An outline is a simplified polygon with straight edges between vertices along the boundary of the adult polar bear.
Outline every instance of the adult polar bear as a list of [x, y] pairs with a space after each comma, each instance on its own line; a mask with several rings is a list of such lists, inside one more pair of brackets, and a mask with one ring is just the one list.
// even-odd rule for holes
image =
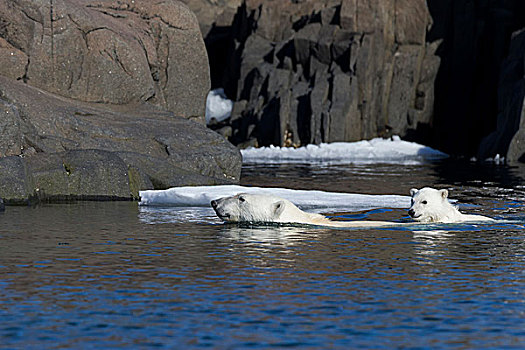
[[393, 225], [399, 225], [399, 223], [379, 221], [333, 221], [322, 215], [304, 212], [291, 202], [285, 199], [271, 195], [261, 194], [250, 194], [242, 193], [234, 196], [219, 199], [211, 201], [212, 206], [219, 218], [226, 222], [253, 222], [292, 223], [314, 225], [336, 227], [371, 227]]
[[[404, 225], [400, 223], [379, 221], [333, 221], [322, 215], [304, 212], [288, 200], [271, 195], [261, 194], [250, 194], [243, 193], [211, 201], [211, 205], [219, 218], [226, 222], [261, 222], [292, 223], [336, 227], [375, 227], [397, 225]], [[448, 191], [429, 188], [418, 189], [411, 189], [412, 203], [408, 214], [415, 220], [422, 223], [441, 222], [446, 223], [476, 221], [492, 221], [493, 219], [484, 216], [463, 214], [448, 202]]]
[[444, 189], [440, 190], [426, 187], [419, 190], [417, 189], [411, 189], [412, 202], [409, 211], [411, 218], [419, 222], [426, 223], [434, 223], [438, 222], [445, 223], [468, 222], [485, 221], [494, 221], [491, 218], [479, 215], [462, 214], [459, 210], [448, 201], [448, 191]]

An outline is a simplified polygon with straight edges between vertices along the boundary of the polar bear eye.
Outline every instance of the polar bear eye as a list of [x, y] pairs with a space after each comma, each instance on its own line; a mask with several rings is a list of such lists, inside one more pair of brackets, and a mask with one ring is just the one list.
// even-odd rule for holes
[[425, 200], [421, 202], [423, 203], [421, 204], [426, 205], [427, 203], [427, 201]]
[[241, 202], [245, 202], [245, 198], [241, 196], [242, 197], [240, 197], [237, 199]]

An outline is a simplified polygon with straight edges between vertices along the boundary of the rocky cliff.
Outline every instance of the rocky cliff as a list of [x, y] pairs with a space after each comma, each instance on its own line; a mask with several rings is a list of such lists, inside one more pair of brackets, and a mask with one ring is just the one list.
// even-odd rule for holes
[[0, 195], [9, 203], [23, 203], [30, 199], [137, 199], [139, 190], [184, 185], [230, 183], [239, 181], [241, 160], [239, 151], [203, 125], [206, 95], [211, 85], [206, 51], [195, 16], [183, 3], [173, 0], [154, 2], [143, 0], [14, 0], [0, 2], [0, 129]]
[[147, 101], [184, 117], [194, 117], [201, 120], [204, 114], [205, 97], [209, 87], [209, 71], [206, 52], [196, 17], [183, 3], [174, 0], [153, 2], [144, 0], [12, 0], [0, 2], [0, 61], [10, 64], [0, 66], [0, 74], [56, 94], [83, 101], [119, 104]]
[[237, 50], [231, 57], [231, 67], [240, 67], [229, 75], [238, 79], [225, 80], [227, 92], [235, 94], [237, 114], [233, 116], [232, 123], [236, 132], [233, 137], [235, 143], [249, 140], [260, 145], [301, 145], [311, 143], [342, 141], [352, 141], [393, 134], [405, 135], [409, 128], [416, 128], [418, 124], [428, 124], [432, 115], [434, 78], [439, 66], [439, 58], [433, 54], [438, 46], [425, 42], [425, 31], [431, 20], [424, 1], [412, 1], [406, 4], [398, 1], [364, 2], [317, 1], [313, 2], [260, 2], [253, 1], [241, 7], [233, 24]]
[[[238, 1], [185, 0], [188, 4], [199, 8], [201, 27], [205, 28], [212, 73], [212, 87], [224, 87], [229, 97], [236, 101], [231, 122], [233, 128], [232, 143], [243, 145], [298, 145], [313, 143], [354, 140], [394, 134], [439, 148], [453, 155], [489, 157], [496, 151], [505, 156], [512, 137], [517, 131], [516, 122], [504, 135], [507, 146], [479, 148], [483, 138], [496, 130], [497, 116], [503, 112], [498, 96], [506, 93], [497, 87], [501, 77], [506, 74], [502, 64], [509, 56], [512, 33], [525, 26], [525, 2], [518, 0], [499, 2], [484, 0], [318, 0], [280, 1], [244, 0], [233, 17], [229, 9]], [[513, 70], [513, 79], [520, 80], [519, 72]], [[523, 146], [519, 146], [517, 152], [525, 153]]]

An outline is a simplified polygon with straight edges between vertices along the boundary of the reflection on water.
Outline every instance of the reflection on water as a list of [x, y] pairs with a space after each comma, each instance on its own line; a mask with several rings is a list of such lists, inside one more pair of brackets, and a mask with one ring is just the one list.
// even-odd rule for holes
[[[208, 208], [140, 208], [134, 203], [86, 203], [7, 208], [0, 216], [0, 342], [5, 349], [154, 347], [175, 348], [248, 348], [291, 347], [319, 349], [332, 348], [520, 348], [525, 342], [525, 224], [523, 188], [512, 182], [491, 183], [470, 181], [466, 186], [457, 186], [446, 178], [440, 178], [434, 165], [410, 168], [411, 180], [406, 184], [406, 169], [377, 167], [394, 183], [372, 185], [378, 178], [372, 168], [369, 175], [342, 167], [313, 169], [304, 178], [300, 169], [283, 167], [266, 172], [245, 168], [245, 184], [295, 187], [357, 192], [403, 194], [407, 188], [439, 183], [453, 186], [454, 197], [467, 206], [463, 209], [501, 219], [495, 223], [482, 224], [414, 225], [380, 229], [348, 230], [301, 226], [249, 226], [223, 225]], [[397, 208], [356, 213], [331, 213], [335, 216], [393, 220], [403, 220], [407, 213]], [[366, 190], [357, 191], [361, 183]]]
[[207, 208], [203, 207], [156, 207], [140, 206], [138, 216], [140, 221], [147, 224], [183, 223], [219, 223], [223, 222], [215, 215], [215, 213], [211, 207]]
[[485, 198], [514, 198], [522, 202], [525, 197], [525, 165], [519, 165], [508, 167], [451, 161], [420, 166], [412, 165], [401, 166], [390, 164], [364, 165], [342, 165], [327, 167], [313, 167], [306, 164], [291, 165], [253, 165], [243, 168], [241, 179], [241, 185], [257, 184], [268, 187], [285, 187], [297, 189], [306, 188], [338, 192], [377, 194], [391, 194], [408, 195], [411, 188], [419, 188], [427, 186], [454, 189], [453, 195], [474, 192], [470, 194]]

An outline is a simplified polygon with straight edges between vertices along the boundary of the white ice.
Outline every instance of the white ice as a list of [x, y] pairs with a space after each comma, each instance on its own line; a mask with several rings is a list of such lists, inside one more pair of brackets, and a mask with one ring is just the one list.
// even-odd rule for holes
[[289, 200], [301, 208], [313, 212], [334, 212], [366, 210], [376, 208], [408, 208], [410, 204], [410, 197], [397, 195], [376, 195], [341, 193], [312, 190], [295, 190], [283, 188], [270, 188], [248, 187], [233, 185], [177, 187], [165, 190], [149, 190], [140, 192], [141, 200], [138, 205], [145, 206], [168, 206], [191, 207], [210, 207], [211, 200], [242, 193], [252, 193], [256, 194], [265, 193], [275, 195]]
[[233, 102], [227, 98], [222, 88], [210, 91], [207, 97], [205, 117], [206, 121], [206, 124], [210, 124], [213, 118], [218, 122], [222, 121], [230, 117], [233, 106]]
[[429, 161], [447, 158], [449, 155], [426, 146], [415, 143], [401, 140], [398, 136], [394, 136], [390, 139], [377, 138], [367, 141], [350, 142], [352, 143], [343, 142], [315, 145], [309, 145], [298, 148], [277, 147], [273, 146], [258, 148], [249, 148], [241, 151], [243, 158], [243, 163], [287, 163], [344, 164], [352, 163], [356, 164], [391, 163], [407, 165], [410, 164], [420, 164], [424, 162]]

